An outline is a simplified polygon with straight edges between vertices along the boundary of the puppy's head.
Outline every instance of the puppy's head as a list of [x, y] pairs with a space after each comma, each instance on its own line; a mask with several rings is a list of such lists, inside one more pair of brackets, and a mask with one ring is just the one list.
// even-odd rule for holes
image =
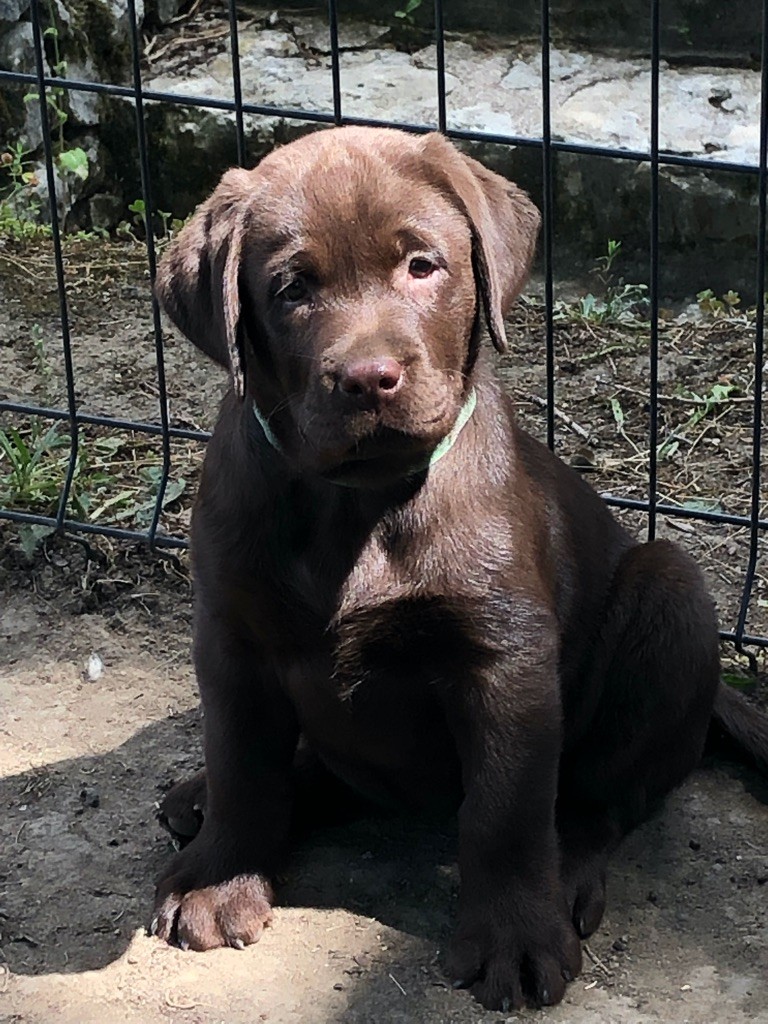
[[170, 248], [158, 271], [157, 295], [174, 322], [203, 351], [230, 370], [237, 395], [256, 406], [288, 458], [304, 469], [344, 481], [400, 475], [419, 462], [449, 433], [462, 406], [477, 353], [479, 320], [483, 319], [497, 350], [505, 347], [503, 318], [526, 279], [538, 231], [539, 213], [523, 192], [458, 151], [440, 135], [417, 137], [392, 130], [347, 128], [319, 132], [272, 153], [252, 171], [230, 170]]

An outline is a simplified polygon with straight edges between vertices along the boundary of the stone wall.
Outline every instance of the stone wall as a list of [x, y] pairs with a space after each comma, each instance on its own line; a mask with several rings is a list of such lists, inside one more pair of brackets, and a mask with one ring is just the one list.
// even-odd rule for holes
[[[499, 30], [492, 35], [449, 33], [446, 52], [449, 127], [493, 134], [540, 137], [540, 56], [536, 40], [527, 36], [535, 26], [538, 3], [445, 0], [446, 25], [481, 27], [493, 9]], [[753, 294], [757, 191], [752, 175], [664, 168], [661, 174], [663, 284], [665, 292], [678, 298], [705, 287]], [[554, 155], [557, 275], [570, 279], [584, 277], [612, 238], [623, 242], [622, 270], [637, 281], [647, 279], [649, 168], [624, 160], [560, 153]], [[665, 62], [662, 68], [662, 149], [734, 162], [757, 162], [760, 74], [749, 67], [750, 45], [742, 38], [741, 67], [718, 65]], [[392, 36], [390, 12], [379, 4], [371, 21], [349, 21], [353, 0], [339, 0], [343, 112], [386, 122], [436, 124], [435, 50], [414, 26], [406, 25], [409, 44], [398, 46]], [[556, 45], [550, 55], [554, 138], [644, 151], [648, 149], [649, 75], [647, 58]], [[85, 180], [56, 166], [59, 214], [67, 228], [115, 227], [141, 192], [133, 102], [120, 98], [61, 92], [57, 101], [65, 111], [64, 142], [87, 153], [88, 173]], [[249, 10], [240, 40], [243, 92], [246, 102], [328, 112], [332, 111], [328, 26], [323, 15]], [[222, 171], [237, 160], [234, 118], [230, 112], [148, 102], [146, 116], [156, 208], [183, 218], [212, 187]], [[126, 0], [40, 0], [57, 30], [56, 45], [69, 77], [130, 83], [130, 40]], [[210, 3], [207, 9], [219, 12], [220, 42], [212, 51], [177, 46], [174, 60], [152, 60], [144, 70], [145, 88], [184, 95], [232, 98], [231, 66], [221, 5]], [[569, 24], [572, 37], [588, 29], [593, 40], [630, 41], [630, 27], [647, 15], [647, 2], [553, 2], [553, 25]], [[27, 71], [34, 68], [28, 0], [0, 0], [0, 66]], [[27, 87], [0, 88], [0, 144], [20, 139], [38, 153], [41, 137], [38, 104], [23, 101]], [[541, 198], [541, 155], [537, 148], [474, 144], [473, 153]], [[318, 126], [273, 116], [245, 118], [248, 163], [253, 164], [272, 148]], [[700, 35], [733, 41], [756, 19], [756, 0], [734, 0], [724, 27], [722, 11], [708, 5], [710, 24], [699, 18]], [[177, 14], [179, 0], [136, 0], [144, 28], [151, 33]], [[703, 9], [700, 0], [668, 0], [662, 8], [690, 16]], [[209, 23], [188, 26], [191, 41], [209, 35]], [[45, 217], [47, 196], [41, 173], [38, 193]], [[426, 18], [432, 0], [425, 0], [413, 17]], [[50, 36], [45, 43], [50, 66], [56, 59]], [[160, 49], [174, 36], [166, 29]], [[644, 38], [638, 27], [634, 46]]]
[[[660, 13], [662, 53], [696, 60], [703, 57], [730, 58], [738, 61], [759, 60], [761, 15], [760, 0], [662, 0]], [[560, 44], [641, 53], [650, 50], [650, 0], [550, 0], [550, 19], [553, 38]], [[450, 30], [479, 31], [528, 36], [539, 33], [541, 17], [541, 0], [443, 0], [445, 26]], [[337, 0], [340, 17], [382, 20], [389, 16], [389, 10], [378, 0]], [[434, 0], [423, 0], [413, 15], [418, 24], [431, 27], [433, 20]], [[284, 7], [307, 8], [305, 0], [288, 0]], [[384, 0], [393, 11], [405, 5], [398, 0]]]

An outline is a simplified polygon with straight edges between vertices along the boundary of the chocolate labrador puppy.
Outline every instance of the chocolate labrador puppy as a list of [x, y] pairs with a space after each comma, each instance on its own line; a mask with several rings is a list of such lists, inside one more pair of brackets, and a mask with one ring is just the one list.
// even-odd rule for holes
[[344, 128], [318, 132], [271, 154], [253, 170], [230, 170], [170, 248], [158, 273], [158, 297], [175, 324], [210, 357], [230, 369], [231, 381], [207, 454], [192, 529], [196, 587], [195, 661], [205, 714], [206, 808], [201, 829], [160, 878], [152, 931], [187, 949], [255, 943], [271, 918], [272, 878], [285, 853], [295, 789], [294, 759], [300, 737], [337, 778], [373, 800], [416, 808], [458, 805], [461, 896], [448, 962], [449, 977], [492, 1009], [557, 1003], [581, 965], [580, 939], [595, 930], [603, 913], [605, 860], [619, 839], [698, 763], [713, 714], [757, 757], [768, 753], [768, 728], [737, 695], [720, 687], [716, 617], [699, 570], [687, 555], [666, 540], [639, 545], [616, 523], [591, 487], [519, 428], [481, 340], [484, 328], [499, 351], [505, 347], [504, 317], [527, 278], [540, 218], [527, 196], [435, 134], [417, 137], [391, 130]]

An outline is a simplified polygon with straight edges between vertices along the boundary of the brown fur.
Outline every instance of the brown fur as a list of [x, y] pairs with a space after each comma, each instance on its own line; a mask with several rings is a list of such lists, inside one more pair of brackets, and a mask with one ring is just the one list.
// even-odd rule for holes
[[[206, 805], [202, 828], [159, 880], [154, 931], [196, 949], [253, 942], [269, 919], [270, 879], [284, 854], [298, 785], [293, 762], [300, 736], [326, 768], [367, 798], [414, 807], [459, 806], [461, 897], [447, 971], [489, 1008], [557, 1003], [580, 966], [580, 939], [597, 927], [604, 909], [604, 862], [617, 840], [698, 762], [718, 689], [718, 640], [714, 611], [697, 567], [667, 541], [637, 546], [584, 481], [520, 429], [479, 339], [484, 324], [497, 348], [505, 346], [503, 318], [527, 277], [539, 218], [527, 196], [435, 135], [419, 138], [388, 130], [347, 129], [323, 131], [271, 154], [254, 171], [231, 170], [171, 248], [159, 269], [158, 294], [168, 313], [194, 343], [230, 370], [233, 379], [205, 460], [192, 537], [197, 590], [195, 657], [205, 716], [206, 774], [166, 801], [167, 817], [196, 830], [192, 804]], [[424, 461], [451, 429], [472, 387], [478, 405], [450, 451], [430, 469]], [[254, 402], [278, 442], [275, 449], [252, 413]]]

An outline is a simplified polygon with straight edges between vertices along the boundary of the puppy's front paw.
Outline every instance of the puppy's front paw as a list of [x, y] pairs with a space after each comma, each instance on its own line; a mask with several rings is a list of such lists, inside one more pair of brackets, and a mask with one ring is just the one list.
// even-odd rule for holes
[[200, 834], [173, 862], [158, 882], [150, 933], [182, 948], [200, 951], [223, 946], [242, 948], [259, 940], [265, 927], [271, 923], [273, 894], [268, 880], [256, 873], [229, 871], [209, 854]]
[[500, 905], [489, 912], [476, 911], [460, 920], [449, 951], [448, 972], [455, 988], [469, 988], [473, 996], [488, 1009], [507, 1011], [520, 1009], [527, 1005], [534, 1007], [557, 1004], [563, 999], [567, 982], [573, 979], [581, 970], [581, 947], [573, 926], [564, 913], [545, 903], [535, 910], [529, 907], [524, 924], [513, 911], [506, 913]]

